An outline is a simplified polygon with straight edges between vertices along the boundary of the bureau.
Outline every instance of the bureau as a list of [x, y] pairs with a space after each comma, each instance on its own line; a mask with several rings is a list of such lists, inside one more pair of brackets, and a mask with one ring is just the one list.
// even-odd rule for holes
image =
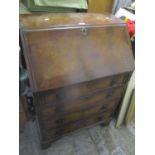
[[127, 83], [134, 68], [134, 62], [128, 33], [126, 23], [108, 14], [84, 14], [78, 13], [76, 14], [44, 14], [22, 15], [20, 17], [20, 33], [22, 45], [28, 73], [30, 89], [32, 91], [36, 114], [36, 122], [37, 126], [36, 131], [38, 131], [42, 148], [47, 148], [54, 141], [64, 135], [77, 130], [81, 128], [88, 127], [94, 124], [99, 123], [105, 125], [109, 123], [115, 110], [118, 106], [126, 88]]

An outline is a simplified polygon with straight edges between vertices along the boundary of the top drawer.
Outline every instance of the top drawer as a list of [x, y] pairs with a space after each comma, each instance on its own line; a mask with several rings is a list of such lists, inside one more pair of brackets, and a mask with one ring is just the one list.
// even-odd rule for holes
[[49, 113], [67, 112], [76, 111], [83, 108], [89, 107], [96, 104], [104, 101], [108, 101], [112, 99], [117, 99], [121, 97], [122, 97], [123, 93], [124, 93], [125, 87], [115, 87], [117, 88], [113, 88], [107, 89], [103, 91], [98, 92], [91, 95], [86, 96], [73, 100], [64, 100], [56, 99], [54, 100], [52, 94], [41, 96], [39, 96], [38, 101], [38, 103], [36, 107], [38, 107], [39, 111], [41, 111], [48, 114]]
[[78, 98], [92, 94], [93, 94], [98, 91], [103, 91], [105, 89], [122, 85], [126, 84], [130, 76], [126, 72], [126, 74], [119, 75], [111, 77], [104, 78], [97, 80], [91, 81], [84, 83], [76, 85], [74, 85], [66, 87], [63, 88], [58, 91], [57, 96], [58, 98], [63, 100], [63, 99], [67, 100], [78, 99]]

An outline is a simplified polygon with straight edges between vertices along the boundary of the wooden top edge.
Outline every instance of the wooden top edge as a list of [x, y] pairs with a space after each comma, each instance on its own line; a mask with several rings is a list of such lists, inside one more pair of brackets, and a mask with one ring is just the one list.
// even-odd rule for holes
[[90, 13], [46, 13], [42, 14], [28, 14], [20, 15], [20, 27], [23, 28], [31, 29], [44, 28], [48, 28], [58, 26], [62, 27], [69, 26], [83, 26], [92, 25], [90, 26], [97, 25], [102, 25], [121, 24], [126, 24], [122, 20], [110, 14], [106, 14]]

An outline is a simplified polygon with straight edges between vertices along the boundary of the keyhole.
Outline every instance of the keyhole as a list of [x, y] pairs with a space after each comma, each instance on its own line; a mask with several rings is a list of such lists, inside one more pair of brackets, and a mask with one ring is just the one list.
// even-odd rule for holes
[[89, 31], [85, 28], [82, 28], [81, 31], [83, 36], [86, 36], [88, 32]]

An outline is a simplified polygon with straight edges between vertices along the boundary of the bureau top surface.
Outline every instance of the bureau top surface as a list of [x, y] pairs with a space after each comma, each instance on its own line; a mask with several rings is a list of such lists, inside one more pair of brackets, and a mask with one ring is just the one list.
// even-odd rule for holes
[[46, 28], [62, 26], [76, 26], [93, 25], [102, 25], [117, 24], [121, 24], [125, 23], [121, 20], [112, 15], [108, 14], [104, 14], [86, 13], [69, 13], [63, 14], [59, 13], [55, 14], [49, 14], [45, 13], [47, 14], [41, 14], [25, 15], [21, 15], [20, 18], [20, 25], [21, 27], [30, 29], [36, 28], [34, 29], [41, 28]]

